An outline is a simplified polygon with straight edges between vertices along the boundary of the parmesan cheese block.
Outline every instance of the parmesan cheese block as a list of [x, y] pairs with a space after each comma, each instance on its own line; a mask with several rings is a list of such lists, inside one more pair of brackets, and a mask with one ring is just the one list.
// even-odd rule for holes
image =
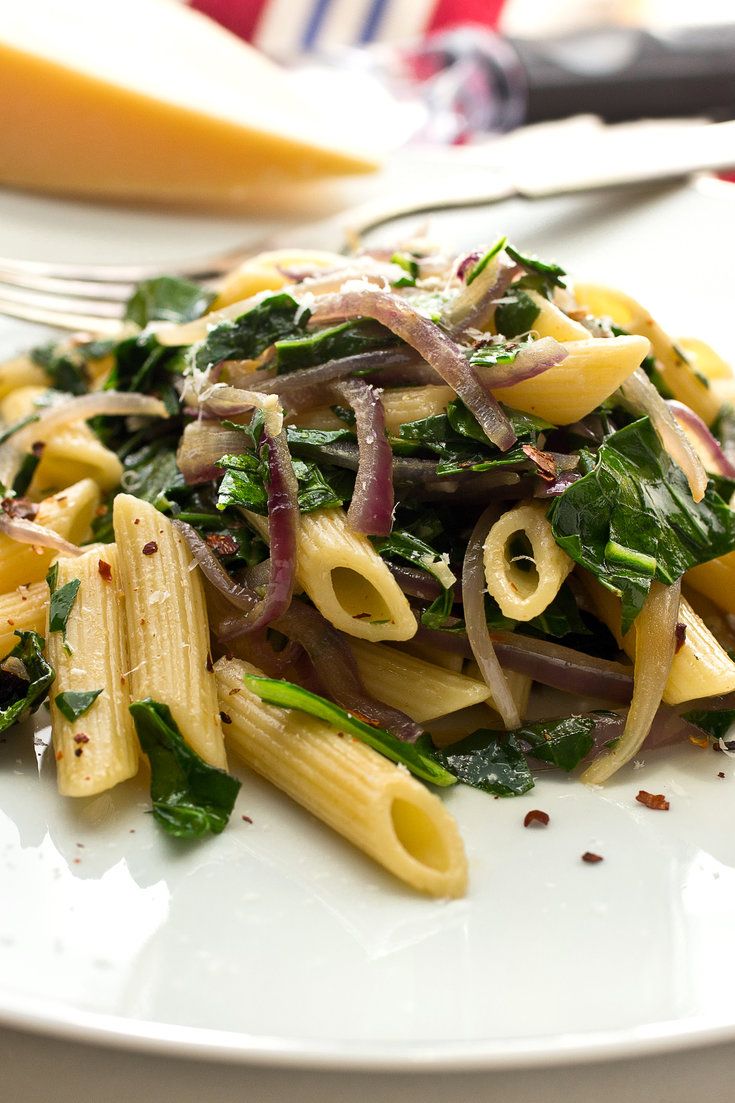
[[267, 192], [295, 181], [370, 170], [375, 163], [329, 125], [330, 105], [305, 102], [293, 78], [211, 20], [171, 0], [0, 0], [0, 183], [80, 195], [187, 202], [260, 201]]

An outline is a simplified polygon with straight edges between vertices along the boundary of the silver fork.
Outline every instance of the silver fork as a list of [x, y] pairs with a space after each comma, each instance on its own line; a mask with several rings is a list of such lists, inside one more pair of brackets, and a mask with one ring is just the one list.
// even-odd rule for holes
[[[534, 157], [513, 167], [513, 176], [478, 161], [470, 172], [460, 169], [448, 196], [446, 179], [412, 181], [409, 194], [383, 197], [311, 225], [266, 237], [244, 249], [236, 249], [167, 267], [166, 274], [188, 278], [213, 288], [225, 273], [261, 251], [298, 244], [359, 238], [397, 218], [429, 212], [489, 204], [515, 197], [533, 199], [682, 179], [697, 171], [732, 167], [735, 163], [735, 122], [711, 123], [667, 121], [598, 128], [604, 139], [594, 149], [587, 148], [585, 157]], [[0, 314], [64, 329], [83, 330], [103, 334], [117, 332], [127, 299], [139, 281], [163, 274], [160, 265], [121, 266], [56, 264], [0, 258]]]

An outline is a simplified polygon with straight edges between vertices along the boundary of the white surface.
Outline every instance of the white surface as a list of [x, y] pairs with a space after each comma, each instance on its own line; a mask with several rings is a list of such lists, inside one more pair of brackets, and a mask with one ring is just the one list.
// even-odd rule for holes
[[[225, 835], [190, 848], [161, 837], [145, 814], [146, 796], [133, 782], [96, 800], [62, 804], [54, 793], [52, 763], [39, 769], [29, 740], [12, 730], [0, 746], [0, 1014], [6, 1023], [82, 1038], [253, 1061], [341, 1066], [463, 1068], [555, 1063], [608, 1055], [627, 1056], [735, 1035], [735, 964], [728, 950], [735, 917], [735, 835], [732, 828], [734, 765], [725, 756], [684, 748], [630, 768], [600, 792], [564, 779], [547, 777], [525, 798], [503, 802], [465, 789], [447, 796], [468, 843], [471, 887], [467, 900], [440, 904], [415, 897], [263, 784], [246, 776], [236, 812]], [[724, 190], [706, 195], [663, 189], [642, 193], [465, 212], [437, 223], [459, 248], [489, 238], [502, 226], [521, 245], [555, 257], [586, 278], [606, 278], [639, 296], [673, 329], [711, 337], [732, 354], [729, 267], [733, 244], [732, 202]], [[146, 216], [46, 202], [41, 205], [4, 195], [0, 200], [0, 255], [19, 251], [18, 242], [30, 242], [25, 254], [70, 260], [89, 258], [97, 239], [103, 261], [131, 258], [130, 224], [146, 239], [145, 259], [186, 255], [208, 234], [204, 221], [150, 219], [153, 243], [145, 236]], [[350, 1087], [357, 1099], [367, 1082], [359, 1077], [221, 1071], [211, 1074], [218, 1084], [251, 1083], [249, 1098], [273, 1098], [285, 1083], [302, 1099], [318, 1082], [321, 1099]], [[421, 1080], [414, 1085], [450, 1085], [453, 1099], [471, 1098], [473, 1083], [502, 1085], [505, 1099], [552, 1098], [539, 1074]], [[195, 1066], [96, 1053], [90, 1067], [116, 1069], [130, 1089], [129, 1069], [158, 1068], [161, 1084], [196, 1083]], [[667, 793], [670, 812], [651, 812], [633, 800], [639, 788]], [[551, 813], [546, 830], [523, 830], [522, 817], [533, 806]], [[14, 1061], [20, 1103], [42, 1066], [28, 1068]], [[371, 1076], [369, 1092], [387, 1100], [403, 1081]], [[0, 352], [19, 347], [24, 333], [7, 324]], [[33, 1052], [34, 1043], [4, 1034], [13, 1052]], [[604, 855], [605, 862], [590, 867], [579, 860], [587, 848]], [[534, 1094], [511, 1096], [506, 1087], [524, 1082]], [[44, 1043], [46, 1053], [68, 1052], [66, 1043]], [[584, 1068], [575, 1083], [598, 1082]], [[48, 228], [42, 241], [33, 209]], [[678, 1056], [658, 1069], [685, 1066]], [[605, 1082], [620, 1083], [612, 1065]], [[211, 230], [222, 241], [222, 222]]]

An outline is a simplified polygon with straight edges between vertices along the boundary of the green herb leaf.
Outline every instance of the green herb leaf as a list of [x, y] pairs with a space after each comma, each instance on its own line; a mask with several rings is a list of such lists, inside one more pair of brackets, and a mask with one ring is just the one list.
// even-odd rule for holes
[[394, 346], [399, 340], [388, 330], [371, 319], [362, 319], [355, 321], [349, 321], [307, 334], [275, 341], [276, 363], [278, 372], [282, 374], [319, 365], [333, 359], [339, 359], [365, 352]]
[[174, 323], [182, 323], [194, 320], [204, 314], [216, 297], [215, 293], [206, 290], [199, 285], [184, 279], [167, 276], [162, 276], [140, 282], [127, 303], [124, 317], [143, 328], [152, 320], [162, 320]]
[[507, 338], [513, 338], [530, 332], [539, 313], [539, 308], [527, 293], [516, 285], [512, 285], [504, 297], [504, 301], [498, 304], [495, 313], [495, 324], [498, 332]]
[[304, 332], [310, 314], [309, 310], [301, 306], [286, 292], [270, 296], [236, 319], [224, 321], [213, 327], [203, 341], [193, 347], [193, 362], [198, 369], [204, 370], [226, 359], [254, 359], [277, 341], [298, 336]]
[[57, 694], [54, 701], [58, 709], [67, 720], [73, 721], [83, 715], [89, 710], [96, 699], [103, 691], [102, 689], [87, 691], [67, 691]]
[[51, 593], [49, 613], [49, 632], [62, 632], [64, 641], [66, 641], [66, 631], [68, 618], [75, 602], [81, 583], [81, 579], [73, 579]]
[[151, 793], [154, 817], [169, 834], [183, 838], [197, 838], [209, 833], [220, 834], [226, 826], [240, 788], [240, 782], [225, 771], [209, 765], [185, 743], [168, 707], [150, 698], [130, 704], [130, 709], [142, 749], [148, 757], [151, 768]]
[[62, 351], [56, 343], [52, 343], [32, 349], [30, 356], [34, 363], [45, 371], [55, 389], [75, 395], [80, 395], [86, 393], [88, 389], [88, 382], [83, 364], [79, 362], [79, 357], [75, 358], [66, 350]]
[[518, 264], [525, 269], [527, 273], [532, 273], [540, 277], [549, 285], [563, 288], [567, 286], [562, 278], [567, 272], [557, 264], [552, 262], [546, 262], [532, 254], [524, 254], [509, 244], [506, 248], [507, 255]]
[[594, 574], [603, 585], [621, 596], [623, 609], [622, 628], [626, 633], [641, 609], [653, 578], [670, 585], [687, 570], [735, 549], [735, 515], [709, 484], [702, 502], [694, 503], [684, 474], [663, 449], [648, 419], [644, 418], [609, 436], [598, 449], [592, 470], [553, 501], [548, 515], [556, 542], [579, 564]]
[[392, 263], [403, 269], [406, 275], [395, 280], [392, 285], [395, 287], [404, 287], [415, 286], [419, 273], [419, 265], [416, 259], [408, 253], [396, 252], [390, 258]]
[[437, 762], [436, 755], [428, 742], [423, 740], [413, 744], [403, 742], [385, 730], [364, 723], [332, 702], [290, 682], [246, 674], [244, 680], [246, 687], [263, 701], [282, 707], [297, 709], [325, 721], [343, 732], [354, 736], [393, 761], [404, 765], [419, 778], [439, 786], [448, 786], [454, 784], [456, 779]]
[[468, 737], [441, 750], [435, 752], [437, 759], [464, 784], [498, 796], [516, 796], [526, 792], [534, 786], [533, 778], [525, 756], [517, 741], [515, 733], [500, 733], [485, 729], [480, 729]]
[[506, 247], [507, 241], [507, 237], [502, 235], [485, 253], [475, 264], [468, 273], [466, 277], [466, 285], [469, 286], [485, 269], [491, 260]]
[[16, 433], [27, 425], [37, 422], [39, 418], [38, 414], [31, 413], [8, 426], [0, 432], [0, 446], [8, 440]]
[[713, 740], [726, 739], [735, 721], [735, 709], [727, 709], [711, 710], [697, 709], [684, 713], [683, 718], [697, 726]]
[[[44, 657], [44, 639], [35, 632], [16, 631], [19, 642], [0, 665], [0, 732], [4, 732], [12, 725], [23, 721], [38, 708], [46, 696], [55, 676], [54, 671]], [[20, 660], [27, 676], [21, 677], [12, 663], [8, 663], [8, 659]]]
[[568, 772], [576, 768], [579, 764], [592, 749], [594, 742], [595, 715], [582, 716], [578, 715], [556, 720], [544, 721], [529, 725], [517, 730], [516, 735], [527, 746], [529, 754], [534, 758], [548, 762]]
[[21, 497], [26, 493], [32, 481], [41, 459], [42, 453], [42, 445], [36, 450], [25, 454], [12, 484], [12, 490], [14, 495]]

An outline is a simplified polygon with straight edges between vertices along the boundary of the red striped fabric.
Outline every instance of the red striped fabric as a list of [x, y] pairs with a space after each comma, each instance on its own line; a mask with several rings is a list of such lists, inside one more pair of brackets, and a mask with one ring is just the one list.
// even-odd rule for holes
[[437, 0], [427, 28], [428, 32], [452, 27], [462, 23], [472, 23], [495, 27], [498, 23], [504, 0]]

